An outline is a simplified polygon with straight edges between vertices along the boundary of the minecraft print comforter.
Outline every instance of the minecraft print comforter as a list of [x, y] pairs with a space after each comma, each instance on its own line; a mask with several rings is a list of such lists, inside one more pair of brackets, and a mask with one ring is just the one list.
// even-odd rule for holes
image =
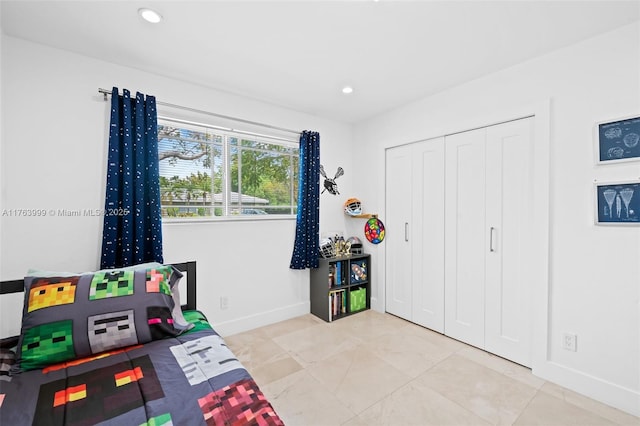
[[184, 335], [111, 351], [87, 358], [73, 360], [59, 364], [10, 376], [0, 376], [0, 425], [154, 425], [198, 425], [202, 424], [225, 425], [279, 425], [283, 424], [250, 375], [227, 347], [222, 338], [204, 323]]

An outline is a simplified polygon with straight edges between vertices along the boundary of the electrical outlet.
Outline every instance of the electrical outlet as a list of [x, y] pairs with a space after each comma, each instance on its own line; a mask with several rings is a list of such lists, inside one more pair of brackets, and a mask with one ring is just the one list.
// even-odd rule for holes
[[221, 296], [220, 299], [220, 308], [221, 310], [225, 310], [228, 309], [228, 297], [226, 296]]
[[570, 351], [576, 352], [577, 350], [577, 335], [569, 333], [563, 333], [562, 341], [562, 345], [563, 349]]

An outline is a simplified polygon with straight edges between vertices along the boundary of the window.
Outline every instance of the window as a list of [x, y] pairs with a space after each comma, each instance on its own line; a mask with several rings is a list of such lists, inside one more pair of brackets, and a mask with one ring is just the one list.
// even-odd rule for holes
[[233, 217], [241, 216], [257, 218], [272, 215], [297, 215], [297, 207], [299, 148], [295, 142], [285, 141], [281, 138], [262, 135], [256, 136], [248, 132], [220, 130], [214, 126], [164, 118], [158, 118], [158, 145], [162, 218], [194, 218]]

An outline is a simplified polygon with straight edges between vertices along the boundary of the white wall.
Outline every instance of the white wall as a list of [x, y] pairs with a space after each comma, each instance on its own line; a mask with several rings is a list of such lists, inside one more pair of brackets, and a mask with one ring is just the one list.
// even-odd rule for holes
[[[640, 227], [598, 227], [593, 224], [593, 182], [623, 179], [640, 179], [640, 163], [595, 166], [592, 134], [595, 122], [640, 113], [640, 23], [636, 23], [427, 98], [359, 124], [355, 129], [356, 144], [370, 146], [356, 164], [356, 183], [366, 189], [363, 195], [381, 212], [384, 207], [384, 149], [390, 147], [488, 124], [527, 110], [548, 113], [548, 135], [535, 135], [549, 146], [549, 245], [548, 274], [544, 274], [534, 302], [536, 339], [533, 370], [535, 374], [640, 416]], [[569, 352], [561, 348], [562, 332], [576, 333], [578, 337], [578, 352]], [[383, 309], [383, 281], [378, 280], [373, 291], [376, 309]], [[374, 254], [379, 276], [384, 276], [383, 250], [380, 246]]]
[[[330, 170], [340, 163], [348, 173], [337, 181], [342, 188], [349, 189], [353, 177], [344, 150], [350, 148], [353, 139], [350, 126], [225, 93], [10, 37], [3, 35], [2, 40], [2, 205], [3, 209], [42, 209], [48, 211], [102, 208], [104, 204], [106, 154], [108, 141], [109, 105], [97, 91], [99, 87], [109, 89], [113, 86], [154, 95], [161, 101], [297, 130], [318, 130], [321, 135], [321, 160]], [[165, 262], [198, 261], [198, 304], [222, 335], [226, 335], [309, 312], [309, 272], [289, 270], [295, 230], [295, 219], [285, 220], [217, 222], [202, 224], [163, 224]], [[80, 271], [93, 270], [99, 266], [102, 228], [101, 217], [61, 217], [48, 214], [44, 217], [1, 217], [2, 234], [1, 239], [0, 280], [22, 278], [29, 268]], [[19, 333], [20, 302], [18, 296], [2, 297], [0, 335], [5, 336]], [[321, 226], [331, 230], [344, 227], [342, 215], [332, 213], [339, 198], [324, 194], [321, 200]], [[220, 296], [228, 297], [229, 309], [220, 310]]]

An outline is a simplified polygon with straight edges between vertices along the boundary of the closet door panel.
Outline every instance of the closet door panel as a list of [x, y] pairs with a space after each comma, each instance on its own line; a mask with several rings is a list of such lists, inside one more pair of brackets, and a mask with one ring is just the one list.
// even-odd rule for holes
[[385, 242], [386, 246], [385, 311], [411, 321], [412, 295], [411, 245], [412, 239], [404, 233], [409, 231], [409, 225], [411, 221], [412, 201], [411, 193], [412, 187], [412, 146], [405, 146], [386, 150], [386, 229]]
[[480, 129], [446, 137], [445, 174], [445, 198], [446, 202], [445, 213], [445, 334], [478, 347], [484, 347], [484, 288], [486, 243], [485, 238], [485, 153], [484, 149], [485, 129]]
[[412, 245], [413, 251], [412, 259], [413, 269], [413, 294], [412, 321], [418, 324], [444, 334], [444, 174], [444, 138], [438, 138], [415, 144], [413, 152], [413, 174], [414, 188], [412, 196], [413, 200], [413, 219], [410, 225], [410, 234], [414, 240]]
[[386, 249], [386, 311], [526, 366], [531, 366], [531, 310], [529, 306], [532, 270], [531, 233], [533, 192], [532, 169], [533, 117], [421, 142], [387, 151], [386, 204], [387, 226]]
[[531, 220], [531, 176], [530, 159], [532, 119], [523, 119], [487, 128], [486, 156], [487, 182], [486, 203], [487, 223], [491, 247], [487, 255], [487, 268], [485, 290], [486, 303], [485, 308], [485, 349], [489, 351], [524, 365], [530, 365], [530, 328], [529, 290], [527, 284], [527, 241], [531, 241], [528, 231]]

